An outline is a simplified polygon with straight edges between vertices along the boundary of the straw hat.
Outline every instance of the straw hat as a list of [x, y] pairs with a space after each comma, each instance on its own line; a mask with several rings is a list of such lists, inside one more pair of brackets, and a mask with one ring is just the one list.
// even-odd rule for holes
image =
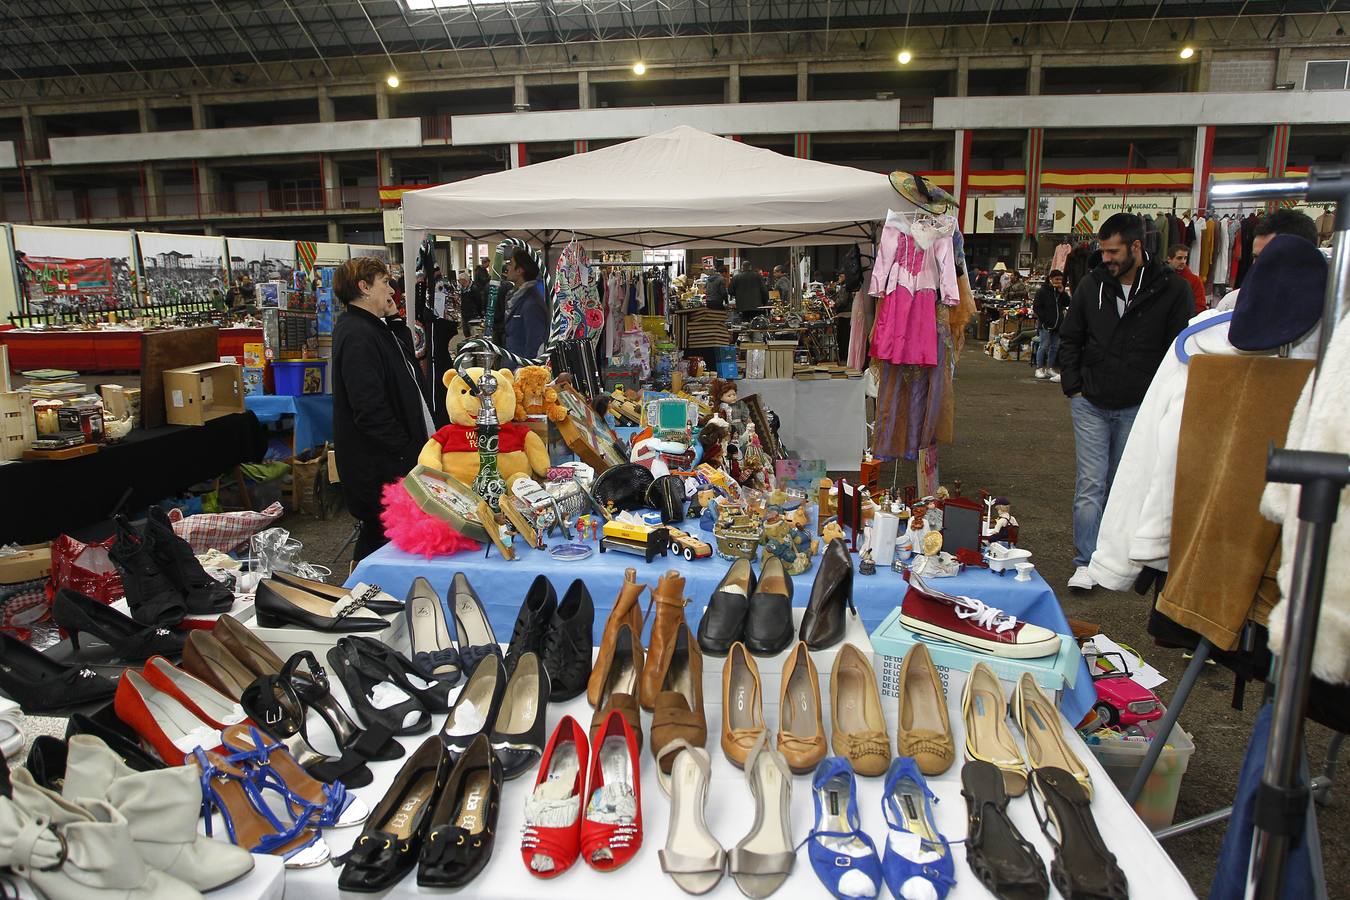
[[894, 189], [904, 198], [920, 208], [936, 215], [944, 214], [957, 205], [954, 197], [945, 190], [917, 175], [901, 171], [890, 172], [889, 179]]

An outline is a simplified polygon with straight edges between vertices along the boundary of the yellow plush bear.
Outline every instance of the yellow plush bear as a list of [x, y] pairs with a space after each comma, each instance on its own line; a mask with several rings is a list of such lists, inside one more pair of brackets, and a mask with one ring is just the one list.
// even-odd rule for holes
[[517, 399], [516, 420], [523, 421], [530, 415], [546, 415], [550, 422], [560, 422], [567, 418], [567, 410], [560, 402], [557, 388], [550, 382], [552, 375], [549, 369], [543, 366], [528, 366], [517, 370], [515, 374], [515, 390]]
[[[447, 388], [446, 409], [452, 424], [440, 429], [426, 443], [419, 457], [420, 465], [446, 472], [468, 486], [475, 480], [480, 467], [476, 431], [476, 422], [480, 402], [457, 372], [451, 368], [442, 379]], [[545, 475], [550, 463], [546, 445], [529, 427], [514, 421], [517, 400], [512, 372], [504, 369], [495, 372], [499, 387], [492, 396], [499, 423], [498, 468], [508, 487], [517, 479]], [[476, 366], [466, 371], [476, 385], [484, 370]]]

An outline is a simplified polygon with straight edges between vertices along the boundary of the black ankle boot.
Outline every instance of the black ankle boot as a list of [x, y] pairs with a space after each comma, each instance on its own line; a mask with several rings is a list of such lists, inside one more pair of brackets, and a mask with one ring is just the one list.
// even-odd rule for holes
[[592, 636], [595, 611], [591, 596], [582, 579], [575, 579], [568, 589], [552, 618], [549, 629], [543, 659], [551, 685], [550, 702], [562, 702], [574, 698], [586, 689], [592, 666]]
[[108, 552], [121, 577], [126, 598], [133, 618], [142, 624], [154, 626], [172, 626], [182, 621], [187, 610], [184, 596], [171, 580], [154, 556], [148, 540], [121, 514], [114, 516], [115, 540]]
[[510, 643], [504, 659], [505, 670], [508, 675], [513, 672], [519, 658], [530, 651], [543, 657], [546, 637], [557, 611], [557, 599], [555, 589], [545, 575], [539, 575], [534, 579], [520, 607]]
[[230, 588], [208, 575], [200, 564], [188, 542], [177, 535], [167, 515], [160, 507], [152, 506], [148, 514], [145, 536], [154, 557], [174, 585], [184, 596], [188, 614], [210, 614], [228, 612], [233, 604], [234, 596]]

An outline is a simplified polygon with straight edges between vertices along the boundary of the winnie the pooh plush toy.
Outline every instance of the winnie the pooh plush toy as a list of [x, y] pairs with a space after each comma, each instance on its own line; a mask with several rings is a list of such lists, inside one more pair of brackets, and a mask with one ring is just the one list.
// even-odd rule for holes
[[[420, 464], [449, 474], [468, 486], [474, 482], [480, 467], [476, 430], [476, 423], [480, 401], [460, 375], [452, 368], [442, 378], [446, 388], [446, 409], [452, 424], [437, 431], [424, 446], [419, 457]], [[495, 372], [500, 387], [493, 395], [499, 423], [498, 468], [508, 488], [518, 479], [545, 475], [549, 466], [548, 451], [543, 441], [527, 426], [514, 421], [517, 400], [512, 372], [504, 369]], [[480, 366], [465, 370], [475, 384], [484, 371]]]

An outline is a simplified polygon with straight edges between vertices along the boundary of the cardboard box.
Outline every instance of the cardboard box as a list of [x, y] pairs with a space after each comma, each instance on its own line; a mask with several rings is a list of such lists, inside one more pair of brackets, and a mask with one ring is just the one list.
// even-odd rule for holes
[[163, 374], [163, 389], [167, 423], [182, 425], [200, 425], [217, 417], [244, 411], [244, 391], [242, 366], [211, 362], [167, 370]]
[[104, 403], [108, 419], [123, 419], [130, 416], [139, 422], [141, 398], [141, 391], [139, 387], [131, 388], [115, 384], [99, 385], [99, 391]]
[[[1082, 668], [1082, 655], [1074, 639], [1067, 635], [1060, 635], [1060, 648], [1058, 654], [1032, 659], [1011, 659], [967, 649], [957, 645], [924, 640], [948, 696], [960, 695], [970, 669], [978, 662], [986, 663], [1001, 681], [1009, 695], [1023, 672], [1030, 672], [1039, 684], [1056, 703], [1064, 686], [1073, 687]], [[882, 695], [887, 698], [898, 698], [900, 670], [904, 657], [912, 645], [922, 639], [900, 624], [901, 607], [897, 606], [870, 636], [874, 654], [874, 667], [877, 672]]]
[[24, 545], [22, 553], [0, 557], [0, 584], [14, 584], [49, 577], [51, 569], [51, 555], [49, 542], [29, 545]]

